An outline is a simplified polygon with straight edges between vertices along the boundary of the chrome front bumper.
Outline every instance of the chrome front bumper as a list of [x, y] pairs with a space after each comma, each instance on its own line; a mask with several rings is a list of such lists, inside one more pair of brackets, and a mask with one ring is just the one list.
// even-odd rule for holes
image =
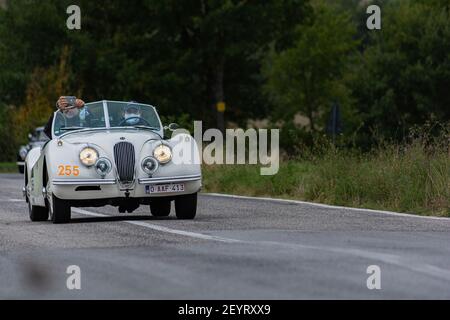
[[[73, 185], [80, 186], [103, 185], [113, 185], [119, 183], [114, 179], [52, 179], [53, 185]], [[163, 177], [151, 178], [139, 178], [138, 180], [139, 184], [149, 184], [172, 183], [185, 182], [196, 181], [201, 180], [202, 176], [200, 175], [184, 175], [182, 176]]]
[[53, 179], [52, 181], [53, 185], [74, 185], [81, 186], [100, 185], [113, 185], [117, 183], [115, 179]]
[[[191, 194], [199, 191], [202, 188], [201, 175], [185, 175], [178, 176], [151, 178], [144, 178], [136, 179], [134, 184], [129, 188], [125, 188], [115, 179], [52, 179], [53, 184], [51, 192], [57, 197], [61, 199], [72, 200], [89, 200], [113, 198], [121, 198], [125, 197], [134, 198], [161, 197], [165, 197], [176, 196], [186, 194]], [[149, 185], [166, 184], [172, 183], [181, 183], [185, 184], [184, 191], [153, 193], [149, 193], [147, 189]], [[86, 186], [101, 187], [98, 189], [79, 189], [79, 187], [88, 187]]]

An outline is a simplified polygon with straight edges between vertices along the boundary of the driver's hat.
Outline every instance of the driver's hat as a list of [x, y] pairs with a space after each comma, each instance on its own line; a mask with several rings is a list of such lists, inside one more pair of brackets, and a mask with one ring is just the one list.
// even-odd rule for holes
[[125, 106], [123, 111], [126, 113], [136, 113], [140, 111], [140, 106], [134, 101], [130, 101], [132, 102], [127, 103], [127, 105]]

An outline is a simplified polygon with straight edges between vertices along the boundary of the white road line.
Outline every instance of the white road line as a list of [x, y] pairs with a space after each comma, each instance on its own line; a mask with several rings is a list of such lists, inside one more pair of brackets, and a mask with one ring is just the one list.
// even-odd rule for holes
[[[214, 193], [201, 193], [202, 195], [239, 199], [276, 202], [295, 204], [299, 204], [331, 209], [344, 209], [350, 211], [362, 212], [367, 213], [379, 213], [387, 215], [410, 218], [420, 219], [439, 220], [450, 221], [450, 218], [446, 217], [423, 216], [411, 213], [402, 213], [389, 211], [379, 210], [360, 208], [340, 206], [323, 204], [297, 200], [275, 198], [265, 197], [257, 197], [234, 195], [230, 194]], [[0, 201], [15, 202], [23, 202], [25, 199], [0, 199]]]
[[11, 202], [25, 202], [25, 200], [23, 199], [0, 199], [0, 201]]
[[[428, 264], [416, 263], [397, 255], [382, 253], [350, 248], [345, 248], [322, 246], [315, 246], [292, 243], [279, 242], [275, 241], [257, 241], [243, 240], [206, 235], [205, 234], [173, 229], [157, 225], [139, 221], [130, 221], [128, 220], [123, 222], [162, 232], [179, 235], [186, 236], [193, 238], [229, 243], [237, 243], [255, 245], [263, 245], [288, 248], [293, 250], [304, 249], [324, 251], [340, 254], [350, 255], [368, 259], [371, 259], [400, 267], [430, 276], [440, 278], [450, 282], [450, 271]], [[113, 217], [110, 215], [100, 214], [77, 208], [72, 208], [73, 211], [83, 215], [98, 217]]]
[[[187, 231], [175, 229], [168, 228], [166, 227], [148, 223], [139, 221], [135, 221], [125, 220], [123, 222], [139, 226], [158, 231], [179, 235], [186, 236], [193, 238], [223, 242], [230, 243], [236, 243], [241, 242], [240, 240], [225, 238], [198, 233]], [[72, 211], [85, 215], [99, 217], [113, 217], [110, 215], [106, 215], [92, 212], [82, 209], [76, 208], [72, 208]]]
[[446, 281], [450, 281], [450, 270], [441, 268], [433, 265], [421, 263], [422, 262], [417, 263], [411, 260], [398, 255], [351, 248], [346, 248], [322, 246], [315, 246], [292, 243], [287, 243], [271, 241], [260, 241], [257, 243], [295, 249], [301, 248], [306, 249], [317, 250], [330, 252], [338, 254], [344, 254], [377, 261], [380, 261], [384, 263], [393, 265], [429, 276], [446, 280]]
[[256, 200], [275, 202], [287, 203], [294, 204], [299, 204], [331, 209], [343, 209], [351, 211], [363, 212], [368, 213], [379, 213], [387, 215], [403, 217], [411, 218], [424, 219], [439, 220], [443, 220], [450, 221], [450, 218], [444, 217], [424, 216], [413, 214], [388, 211], [369, 209], [349, 207], [323, 204], [296, 200], [295, 200], [265, 197], [260, 197], [242, 196], [229, 194], [215, 193], [202, 193], [202, 195], [239, 199]]

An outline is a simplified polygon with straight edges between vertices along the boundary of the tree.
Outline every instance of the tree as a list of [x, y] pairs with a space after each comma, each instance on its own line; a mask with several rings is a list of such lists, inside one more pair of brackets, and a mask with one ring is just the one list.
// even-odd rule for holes
[[16, 159], [14, 157], [17, 151], [16, 146], [13, 139], [13, 127], [11, 119], [11, 115], [14, 114], [14, 109], [5, 105], [0, 102], [0, 137], [3, 137], [0, 140], [0, 161], [11, 161]]
[[68, 47], [64, 47], [59, 62], [53, 66], [47, 69], [40, 68], [36, 68], [32, 74], [27, 87], [25, 100], [24, 104], [20, 106], [16, 112], [10, 114], [13, 116], [8, 120], [14, 124], [12, 132], [14, 133], [14, 140], [18, 144], [27, 142], [27, 134], [32, 131], [35, 127], [44, 125], [47, 121], [49, 117], [55, 110], [55, 98], [65, 94], [70, 86], [69, 83], [70, 68], [67, 63], [69, 55], [69, 51]]
[[67, 1], [41, 0], [42, 1], [10, 0], [5, 8], [0, 6], [0, 97], [1, 101], [9, 105], [18, 105], [24, 102], [24, 94], [29, 77], [37, 66], [45, 68], [53, 65], [60, 55], [62, 47], [66, 44], [65, 10]]
[[324, 126], [324, 116], [330, 107], [333, 101], [339, 100], [344, 108], [348, 108], [349, 91], [340, 82], [352, 54], [358, 42], [353, 39], [356, 29], [352, 23], [348, 14], [338, 12], [327, 6], [320, 4], [315, 7], [315, 15], [312, 23], [308, 25], [299, 25], [296, 31], [297, 36], [292, 47], [279, 51], [273, 49], [267, 59], [263, 72], [267, 79], [265, 90], [274, 103], [273, 118], [291, 122], [296, 114], [300, 114], [309, 118], [309, 129], [313, 133]]
[[[31, 100], [40, 97], [53, 101], [56, 97], [48, 97], [48, 86], [45, 80], [56, 66], [64, 48], [68, 48], [67, 64], [70, 82], [64, 90], [67, 94], [80, 94], [87, 101], [104, 99], [133, 100], [154, 104], [166, 119], [178, 115], [186, 122], [186, 114], [206, 122], [205, 126], [214, 125], [215, 113], [212, 107], [217, 102], [224, 99], [227, 103], [227, 118], [245, 124], [247, 117], [265, 117], [269, 106], [261, 90], [263, 79], [260, 75], [260, 59], [271, 42], [276, 41], [278, 49], [289, 45], [293, 26], [306, 20], [309, 15], [308, 1], [299, 0], [265, 1], [228, 0], [224, 1], [190, 0], [186, 1], [162, 0], [127, 0], [101, 1], [80, 0], [76, 3], [81, 7], [81, 30], [67, 30], [66, 25], [66, 7], [74, 3], [69, 0], [44, 0], [40, 1], [18, 0], [8, 0], [6, 8], [0, 8], [0, 100], [14, 108], [23, 106], [18, 114], [23, 118], [18, 122], [25, 123], [26, 106], [30, 106]], [[34, 125], [34, 120], [30, 118], [27, 126]], [[30, 88], [46, 92], [32, 92]]]
[[277, 1], [255, 1], [251, 2], [243, 0], [211, 1], [202, 0], [187, 2], [182, 4], [178, 1], [162, 1], [158, 11], [162, 20], [159, 25], [163, 26], [164, 33], [172, 35], [168, 39], [176, 39], [174, 46], [183, 52], [183, 56], [189, 59], [198, 84], [194, 90], [200, 94], [203, 100], [201, 103], [202, 119], [212, 124], [215, 117], [215, 106], [217, 102], [226, 101], [229, 107], [227, 112], [234, 120], [245, 118], [250, 115], [265, 116], [263, 98], [260, 92], [261, 80], [259, 76], [259, 59], [258, 52], [265, 50], [270, 42], [275, 39], [284, 40], [290, 32], [292, 26], [300, 22], [307, 16], [308, 4], [304, 1], [289, 0]]
[[399, 1], [391, 2], [383, 8], [383, 25], [381, 30], [371, 33], [371, 45], [364, 53], [360, 64], [349, 84], [353, 89], [353, 95], [357, 102], [359, 114], [364, 124], [362, 132], [366, 143], [372, 131], [376, 130], [380, 136], [400, 140], [408, 133], [409, 128], [415, 125], [422, 125], [429, 120], [450, 121], [450, 97], [448, 93], [450, 86], [450, 21], [448, 5], [448, 1], [434, 0], [436, 1]]

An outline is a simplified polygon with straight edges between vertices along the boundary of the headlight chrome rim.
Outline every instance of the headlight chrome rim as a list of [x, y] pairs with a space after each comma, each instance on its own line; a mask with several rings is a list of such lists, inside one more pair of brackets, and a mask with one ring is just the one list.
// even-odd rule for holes
[[[100, 158], [96, 161], [95, 165], [95, 169], [98, 174], [102, 177], [105, 177], [110, 171], [111, 173], [112, 165], [112, 164], [110, 160], [106, 158]], [[100, 166], [104, 163], [105, 167]]]
[[172, 151], [170, 147], [164, 144], [160, 144], [162, 145], [158, 145], [153, 151], [153, 157], [161, 164], [165, 164], [171, 161], [172, 157]]
[[91, 167], [95, 165], [99, 158], [98, 153], [98, 151], [92, 147], [85, 147], [80, 151], [79, 156], [81, 163], [87, 167]]
[[[150, 175], [157, 171], [159, 167], [159, 163], [158, 160], [153, 157], [147, 157], [143, 159], [141, 163], [141, 166], [144, 172]], [[154, 165], [152, 169], [149, 169], [145, 164], [149, 162], [152, 162]]]

